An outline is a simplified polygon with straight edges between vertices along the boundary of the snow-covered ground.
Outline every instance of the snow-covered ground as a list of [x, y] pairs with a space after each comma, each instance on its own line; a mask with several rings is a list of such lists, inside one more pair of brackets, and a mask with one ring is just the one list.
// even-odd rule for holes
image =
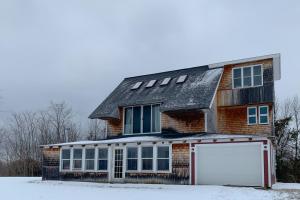
[[[182, 200], [186, 199], [209, 200], [255, 200], [300, 199], [300, 190], [296, 190], [296, 188], [300, 188], [300, 184], [285, 184], [281, 183], [273, 187], [279, 190], [265, 190], [250, 188], [227, 187], [217, 186], [181, 186], [159, 185], [147, 185], [125, 184], [111, 184], [89, 183], [72, 182], [50, 181], [41, 181], [41, 178], [26, 178], [0, 178], [0, 199], [7, 200], [66, 200], [70, 199], [74, 200], [95, 199], [101, 199], [118, 200], [122, 199], [129, 200], [144, 200], [153, 199], [158, 200], [163, 199]], [[294, 189], [291, 191], [288, 189]]]

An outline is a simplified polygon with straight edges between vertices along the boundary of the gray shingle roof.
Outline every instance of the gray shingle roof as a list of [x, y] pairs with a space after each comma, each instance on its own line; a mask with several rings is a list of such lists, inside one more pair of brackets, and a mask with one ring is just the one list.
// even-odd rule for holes
[[[201, 67], [196, 67], [147, 75], [125, 78], [117, 87], [95, 110], [88, 118], [100, 118], [104, 119], [109, 118], [119, 118], [120, 116], [118, 108], [126, 106], [150, 104], [155, 103], [161, 103], [161, 112], [180, 110], [201, 109], [209, 108], [224, 68], [219, 68], [211, 69], [207, 66], [199, 66]], [[175, 83], [180, 75], [187, 75], [187, 80], [183, 83]], [[167, 85], [161, 86], [160, 84], [166, 77], [172, 77], [171, 81]], [[147, 88], [146, 86], [150, 80], [158, 80], [153, 87]], [[137, 89], [132, 90], [131, 87], [140, 81], [144, 83]]]

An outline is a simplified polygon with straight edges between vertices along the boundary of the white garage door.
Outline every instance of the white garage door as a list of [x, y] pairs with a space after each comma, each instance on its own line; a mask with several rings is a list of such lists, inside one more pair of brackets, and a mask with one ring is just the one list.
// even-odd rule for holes
[[263, 186], [263, 164], [262, 143], [231, 143], [229, 144], [201, 144], [195, 146], [196, 152], [195, 162], [196, 176], [196, 184], [213, 185], [224, 185], [247, 186]]

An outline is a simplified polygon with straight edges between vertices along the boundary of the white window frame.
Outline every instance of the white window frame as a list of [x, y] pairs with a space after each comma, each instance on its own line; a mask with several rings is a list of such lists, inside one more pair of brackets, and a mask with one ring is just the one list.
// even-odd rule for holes
[[[251, 107], [247, 107], [247, 124], [250, 125], [256, 125], [258, 120], [257, 119], [257, 106], [249, 106]], [[250, 115], [249, 112], [250, 109], [253, 109], [254, 108], [256, 112], [255, 115]], [[249, 118], [251, 117], [255, 117], [256, 121], [255, 123], [250, 123], [249, 120], [250, 122]]]
[[[161, 173], [171, 173], [172, 171], [172, 145], [170, 145], [158, 144], [156, 147], [157, 151], [156, 149], [156, 157], [155, 155], [156, 163], [156, 172]], [[160, 147], [168, 147], [169, 149], [169, 158], [168, 156], [169, 164], [169, 169], [167, 170], [158, 170], [158, 162], [156, 162], [160, 159], [165, 160], [168, 158], [158, 158], [158, 148]]]
[[[152, 172], [156, 171], [155, 168], [155, 161], [154, 163], [155, 157], [154, 159], [155, 155], [155, 151], [154, 148], [155, 150], [155, 145], [142, 145], [141, 148], [141, 154], [140, 158], [141, 158], [140, 162], [141, 166], [140, 169], [141, 167], [141, 172]], [[142, 149], [145, 147], [152, 147], [152, 158], [143, 158], [142, 153]], [[144, 170], [143, 167], [143, 161], [144, 159], [148, 159], [146, 160], [152, 159], [152, 169], [150, 170]]]
[[[123, 135], [131, 135], [148, 134], [157, 134], [161, 133], [162, 129], [162, 125], [161, 121], [162, 121], [161, 117], [161, 113], [159, 110], [160, 118], [160, 122], [159, 120], [160, 126], [160, 130], [157, 132], [152, 132], [152, 110], [153, 106], [158, 105], [160, 106], [161, 104], [157, 103], [159, 104], [149, 104], [133, 106], [128, 106], [123, 108]], [[133, 133], [133, 108], [136, 107], [140, 107], [141, 109], [141, 118], [140, 122], [141, 132], [139, 133]], [[150, 126], [151, 131], [147, 133], [144, 133], [143, 130], [143, 110], [144, 106], [151, 106]], [[125, 133], [125, 110], [128, 108], [132, 108], [131, 119], [132, 122], [131, 133]]]
[[[59, 168], [60, 166], [60, 170], [61, 172], [68, 171], [72, 171], [73, 166], [72, 155], [73, 157], [72, 153], [73, 154], [72, 148], [68, 147], [63, 147], [65, 148], [61, 148], [60, 151], [60, 164]], [[63, 159], [62, 156], [62, 151], [65, 150], [70, 150], [70, 158], [68, 159]], [[69, 169], [63, 169], [63, 162], [64, 160], [68, 160], [70, 161], [70, 165]]]
[[[84, 171], [85, 167], [84, 157], [85, 153], [84, 152], [84, 148], [78, 147], [73, 147], [71, 148], [72, 154], [72, 158], [71, 156], [72, 164], [72, 171]], [[80, 159], [74, 159], [74, 150], [76, 149], [81, 149], [82, 153], [81, 153], [81, 168], [74, 168], [74, 161], [76, 160], [80, 160]]]
[[[269, 106], [267, 105], [262, 105], [264, 106], [259, 106], [258, 109], [258, 118], [259, 124], [265, 125], [269, 124]], [[260, 108], [264, 108], [265, 106], [267, 109], [267, 113], [265, 114], [261, 114], [260, 112]], [[267, 118], [267, 122], [266, 123], [262, 123], [260, 117], [262, 116], [266, 116]]]
[[[95, 160], [96, 156], [96, 148], [92, 147], [87, 147], [84, 149], [85, 153], [84, 162], [85, 166], [84, 167], [84, 171], [90, 172], [94, 172], [95, 170], [95, 166], [96, 158]], [[86, 157], [87, 154], [86, 153], [87, 149], [88, 151], [89, 149], [93, 149], [94, 151], [94, 159], [88, 159]], [[93, 169], [89, 169], [85, 168], [88, 167], [86, 165], [87, 161], [91, 161], [92, 160], [94, 161], [94, 168]]]
[[[139, 170], [139, 159], [140, 161], [139, 156], [139, 151], [140, 153], [139, 148], [138, 146], [127, 146], [126, 149], [126, 158], [125, 156], [126, 160], [126, 172], [138, 172]], [[128, 170], [128, 153], [128, 148], [136, 148], [137, 150], [137, 158], [136, 156], [137, 164], [137, 170]], [[134, 158], [129, 158], [130, 159], [136, 159]]]
[[[240, 89], [245, 88], [258, 87], [263, 86], [263, 65], [261, 64], [254, 64], [256, 65], [251, 65], [239, 67], [236, 67], [232, 68], [232, 89]], [[261, 85], [255, 85], [254, 87], [254, 74], [253, 70], [255, 66], [260, 66], [261, 68]], [[244, 79], [243, 68], [249, 68], [247, 67], [251, 67], [251, 86], [244, 86]], [[239, 87], [235, 87], [234, 82], [234, 70], [237, 69], [241, 69], [241, 86]]]
[[[97, 151], [96, 154], [97, 154], [96, 159], [96, 166], [95, 170], [98, 172], [108, 172], [109, 166], [109, 159], [110, 157], [109, 152], [109, 148], [107, 147], [100, 147], [96, 148], [96, 150]], [[105, 159], [99, 159], [99, 151], [100, 149], [104, 149], [107, 150], [107, 158]], [[104, 171], [103, 169], [99, 170], [99, 160], [106, 160], [107, 162], [107, 167]]]

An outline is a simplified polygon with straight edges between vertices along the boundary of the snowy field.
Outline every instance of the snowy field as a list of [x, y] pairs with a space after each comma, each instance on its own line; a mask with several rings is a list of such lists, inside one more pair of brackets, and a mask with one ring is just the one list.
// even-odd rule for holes
[[0, 199], [7, 200], [65, 200], [70, 199], [74, 200], [93, 199], [102, 199], [106, 198], [112, 200], [118, 200], [122, 199], [129, 200], [157, 200], [161, 199], [164, 200], [168, 199], [177, 200], [191, 199], [204, 200], [255, 200], [300, 199], [300, 184], [286, 184], [280, 183], [275, 185], [273, 190], [265, 190], [250, 188], [227, 187], [217, 186], [179, 186], [157, 185], [116, 184], [85, 183], [73, 182], [49, 181], [41, 181], [41, 178], [0, 178]]

